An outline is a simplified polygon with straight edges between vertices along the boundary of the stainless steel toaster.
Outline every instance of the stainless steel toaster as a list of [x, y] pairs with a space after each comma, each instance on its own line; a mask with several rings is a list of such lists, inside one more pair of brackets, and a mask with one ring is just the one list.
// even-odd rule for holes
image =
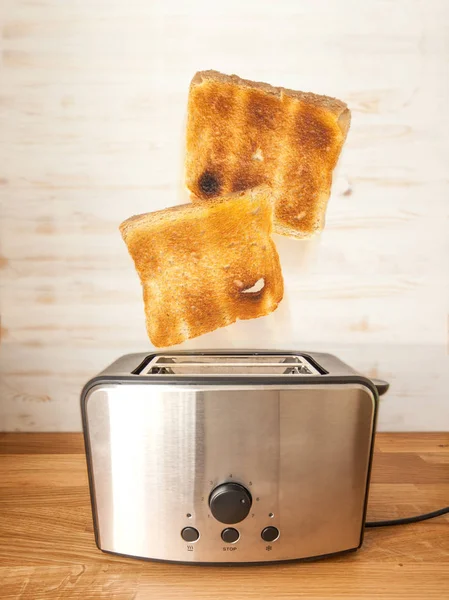
[[142, 558], [191, 563], [258, 563], [320, 557], [359, 548], [362, 544], [379, 392], [372, 382], [330, 354], [265, 351], [200, 351], [125, 355], [87, 383], [80, 396], [96, 543], [102, 551]]

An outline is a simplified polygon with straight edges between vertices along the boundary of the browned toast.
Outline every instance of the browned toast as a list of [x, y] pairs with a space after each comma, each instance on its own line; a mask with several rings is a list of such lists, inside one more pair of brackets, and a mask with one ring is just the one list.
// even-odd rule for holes
[[324, 227], [325, 213], [332, 183], [332, 172], [336, 164], [350, 125], [350, 112], [345, 103], [329, 97], [296, 91], [226, 75], [211, 70], [197, 73], [191, 82], [188, 105], [186, 173], [186, 185], [191, 192], [193, 201], [205, 201], [220, 195], [247, 189], [266, 183], [272, 187], [275, 206], [274, 229], [278, 233], [299, 238], [310, 237]]
[[254, 189], [215, 199], [208, 203], [188, 204], [130, 218], [120, 225], [120, 230], [134, 263], [142, 284], [148, 335], [156, 347], [170, 346], [230, 324], [239, 319], [250, 319], [266, 315], [276, 309], [283, 296], [283, 280], [277, 251], [271, 238], [273, 213], [270, 190], [266, 185]]

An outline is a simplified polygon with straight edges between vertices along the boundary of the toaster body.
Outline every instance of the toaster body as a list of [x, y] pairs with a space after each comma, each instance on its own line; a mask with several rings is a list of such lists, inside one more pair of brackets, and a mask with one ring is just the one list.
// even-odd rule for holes
[[189, 563], [259, 563], [320, 557], [359, 548], [362, 544], [378, 401], [375, 385], [332, 355], [266, 351], [219, 352], [139, 354], [125, 355], [84, 386], [81, 404], [96, 542], [100, 550], [134, 557]]

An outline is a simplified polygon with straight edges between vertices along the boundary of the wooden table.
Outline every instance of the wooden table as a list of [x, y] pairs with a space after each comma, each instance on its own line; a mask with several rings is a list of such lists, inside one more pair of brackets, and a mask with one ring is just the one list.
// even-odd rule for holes
[[[363, 548], [356, 553], [315, 562], [251, 567], [202, 567], [146, 562], [103, 554], [96, 547], [94, 541], [82, 438], [80, 434], [0, 434], [0, 596], [2, 600], [84, 599], [101, 598], [124, 600], [171, 598], [231, 599], [248, 598], [357, 598], [449, 599], [449, 516], [408, 526], [367, 530]], [[449, 433], [436, 434], [378, 434], [368, 515], [369, 520], [404, 516], [429, 511], [449, 504]]]

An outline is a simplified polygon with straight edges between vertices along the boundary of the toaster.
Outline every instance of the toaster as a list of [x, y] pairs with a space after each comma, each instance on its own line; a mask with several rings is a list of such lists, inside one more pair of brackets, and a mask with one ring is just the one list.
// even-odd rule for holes
[[358, 549], [362, 545], [379, 394], [375, 384], [331, 354], [265, 351], [195, 351], [124, 355], [85, 385], [80, 398], [96, 544], [100, 550], [131, 557], [187, 563], [229, 564], [262, 563], [315, 558]]

